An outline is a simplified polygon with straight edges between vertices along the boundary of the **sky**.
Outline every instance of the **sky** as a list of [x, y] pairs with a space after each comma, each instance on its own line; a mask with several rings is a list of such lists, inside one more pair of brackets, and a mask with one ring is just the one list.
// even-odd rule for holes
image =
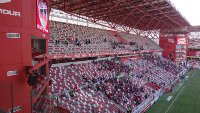
[[190, 24], [194, 26], [196, 25], [200, 25], [200, 0], [170, 0], [181, 13], [189, 22]]

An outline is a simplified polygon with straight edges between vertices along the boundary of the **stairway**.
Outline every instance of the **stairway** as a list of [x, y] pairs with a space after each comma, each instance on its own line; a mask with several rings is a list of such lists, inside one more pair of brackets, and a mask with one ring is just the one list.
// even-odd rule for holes
[[115, 37], [116, 35], [116, 38], [120, 41], [118, 42], [122, 42], [124, 44], [128, 44], [128, 41], [124, 38], [116, 31], [112, 31], [108, 30], [108, 32], [112, 33]]
[[70, 111], [61, 107], [58, 107], [58, 111], [60, 112], [57, 113], [70, 113]]

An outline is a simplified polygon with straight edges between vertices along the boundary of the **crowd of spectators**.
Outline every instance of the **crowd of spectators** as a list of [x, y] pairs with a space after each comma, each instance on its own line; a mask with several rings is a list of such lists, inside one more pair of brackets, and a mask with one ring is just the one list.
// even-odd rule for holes
[[197, 59], [190, 59], [187, 63], [187, 67], [190, 68], [192, 68], [200, 70], [200, 61]]
[[[62, 94], [61, 98], [62, 97], [74, 99], [75, 98], [77, 102], [81, 104], [77, 98], [81, 98], [80, 89], [82, 93], [86, 90], [92, 90], [93, 93], [100, 93], [102, 99], [107, 99], [112, 102], [112, 105], [117, 106], [118, 110], [123, 112], [124, 111], [131, 112], [135, 107], [139, 105], [149, 97], [161, 88], [165, 88], [168, 86], [172, 85], [177, 81], [178, 81], [180, 77], [179, 73], [186, 68], [175, 64], [161, 57], [149, 55], [142, 58], [143, 59], [133, 60], [129, 59], [126, 61], [122, 61], [116, 58], [115, 59], [107, 60], [93, 61], [90, 63], [76, 64], [58, 67], [52, 67], [50, 75], [53, 81], [53, 84], [51, 88], [51, 94]], [[61, 106], [66, 106], [67, 102], [63, 101]], [[91, 97], [93, 102], [95, 100], [94, 97]], [[66, 109], [69, 109], [68, 103], [67, 105]], [[70, 108], [73, 113], [73, 110], [70, 106]], [[154, 86], [158, 87], [156, 90]], [[97, 107], [98, 110], [102, 109]], [[75, 107], [80, 105], [75, 106], [72, 107]], [[107, 109], [111, 110], [110, 108]]]
[[[99, 51], [102, 52], [129, 52], [133, 51], [150, 50], [160, 50], [159, 46], [146, 37], [137, 36], [132, 34], [127, 34], [121, 33], [122, 37], [129, 42], [126, 44], [119, 40], [117, 36], [114, 34], [106, 30], [88, 27], [70, 24], [52, 21], [50, 23], [50, 32], [49, 49], [49, 53], [52, 54], [58, 54], [79, 53], [94, 53]], [[127, 48], [124, 47], [128, 45], [131, 47]], [[60, 46], [64, 46], [65, 47], [60, 47]]]

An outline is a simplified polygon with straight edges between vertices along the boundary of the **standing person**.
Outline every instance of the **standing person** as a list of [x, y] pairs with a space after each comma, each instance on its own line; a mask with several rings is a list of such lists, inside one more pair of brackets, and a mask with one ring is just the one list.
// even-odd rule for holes
[[91, 42], [89, 38], [88, 40], [88, 44], [91, 44]]
[[107, 42], [107, 40], [108, 39], [104, 38], [104, 42]]
[[74, 91], [78, 90], [77, 89], [77, 84], [75, 84], [74, 87]]
[[86, 38], [85, 42], [86, 46], [88, 44], [88, 40]]
[[66, 39], [65, 43], [68, 47], [69, 44], [69, 41], [67, 40]]
[[132, 113], [132, 108], [130, 104], [127, 109], [127, 113]]
[[74, 35], [71, 39], [72, 43], [76, 44], [75, 43], [75, 41], [76, 37]]

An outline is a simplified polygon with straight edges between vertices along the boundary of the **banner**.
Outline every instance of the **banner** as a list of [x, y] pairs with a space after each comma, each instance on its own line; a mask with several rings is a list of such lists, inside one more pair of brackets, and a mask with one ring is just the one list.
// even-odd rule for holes
[[173, 43], [174, 43], [174, 39], [172, 39], [168, 38], [168, 42]]
[[187, 56], [188, 54], [188, 56], [199, 57], [200, 55], [200, 50], [198, 49], [189, 49], [188, 52]]
[[78, 54], [62, 54], [52, 55], [54, 54], [49, 55], [49, 58], [52, 59], [68, 58], [82, 58], [91, 57], [95, 57], [109, 55], [116, 55], [131, 54], [137, 54], [147, 52], [161, 52], [161, 50], [141, 50], [143, 51], [129, 52], [106, 52], [96, 53], [92, 53]]
[[187, 44], [187, 42], [186, 38], [177, 38], [177, 44]]
[[37, 9], [36, 13], [37, 23], [37, 29], [41, 30], [42, 32], [47, 34], [49, 31], [49, 18], [48, 5], [46, 1], [47, 0], [37, 0], [37, 8], [35, 9]]

